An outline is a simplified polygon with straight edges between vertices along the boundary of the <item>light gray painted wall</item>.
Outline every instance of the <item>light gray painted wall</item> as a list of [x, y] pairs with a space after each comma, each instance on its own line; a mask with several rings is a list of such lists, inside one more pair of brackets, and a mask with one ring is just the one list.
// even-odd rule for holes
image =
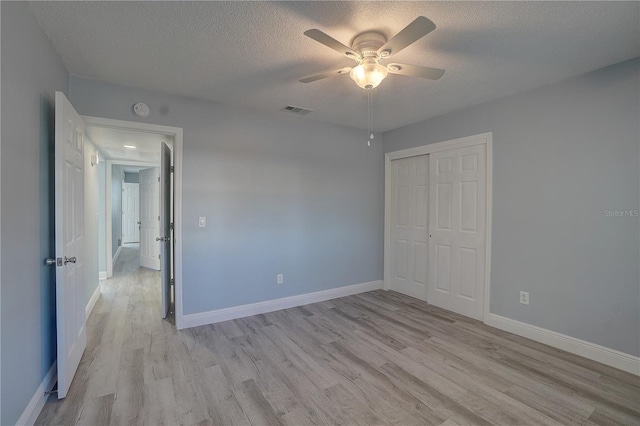
[[25, 3], [1, 2], [1, 22], [2, 148], [1, 263], [1, 339], [2, 343], [1, 378], [2, 415], [0, 425], [15, 424], [40, 384], [56, 357], [54, 268], [44, 266], [43, 258], [54, 256], [53, 158], [54, 148], [54, 90], [68, 92], [68, 75], [62, 63]]
[[98, 212], [99, 202], [98, 198], [99, 190], [99, 171], [98, 166], [91, 166], [91, 155], [97, 155], [97, 150], [95, 145], [87, 138], [85, 138], [84, 157], [84, 246], [83, 254], [84, 280], [86, 292], [86, 304], [94, 292], [99, 282], [99, 274], [98, 247], [99, 219]]
[[106, 273], [106, 163], [102, 159], [98, 165], [98, 247], [99, 271]]
[[127, 183], [139, 183], [139, 174], [137, 173], [125, 172], [124, 182]]
[[124, 173], [121, 166], [113, 165], [112, 168], [111, 183], [111, 209], [112, 231], [111, 229], [112, 237], [112, 258], [116, 253], [121, 244], [122, 232], [121, 224], [122, 220], [122, 184], [124, 177]]
[[[201, 312], [382, 279], [383, 206], [380, 189], [383, 185], [382, 153], [379, 144], [367, 148], [365, 131], [325, 124], [279, 112], [264, 114], [202, 101], [124, 87], [72, 77], [70, 81], [71, 101], [81, 114], [125, 120], [147, 122], [184, 128], [183, 243], [183, 289], [185, 314]], [[142, 100], [150, 106], [151, 116], [142, 121], [131, 113], [131, 105]], [[207, 228], [198, 228], [198, 216], [207, 216]], [[284, 273], [284, 284], [276, 285], [277, 273]]]
[[[484, 104], [384, 133], [384, 151], [388, 152], [493, 131], [494, 154], [492, 279], [491, 284], [491, 312], [635, 355], [640, 353], [640, 324], [639, 217], [606, 217], [605, 210], [639, 210], [640, 175], [639, 156], [639, 63], [636, 59], [573, 78], [564, 82], [500, 100]], [[530, 291], [530, 306], [519, 305], [518, 298], [520, 290]]]

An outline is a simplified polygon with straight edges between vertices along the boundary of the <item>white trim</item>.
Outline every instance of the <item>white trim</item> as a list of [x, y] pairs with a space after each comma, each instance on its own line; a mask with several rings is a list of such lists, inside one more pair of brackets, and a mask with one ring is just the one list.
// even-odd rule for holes
[[280, 310], [352, 295], [370, 291], [377, 290], [382, 288], [382, 281], [373, 281], [310, 293], [239, 306], [199, 313], [186, 315], [183, 318], [183, 327], [187, 328], [210, 324]]
[[478, 145], [486, 145], [486, 177], [487, 181], [486, 190], [486, 216], [485, 281], [484, 310], [483, 319], [485, 324], [490, 314], [490, 283], [492, 232], [492, 187], [493, 183], [492, 148], [492, 132], [480, 134], [421, 146], [387, 153], [385, 155], [385, 187], [384, 238], [384, 271], [383, 276], [384, 280], [383, 287], [386, 291], [390, 289], [391, 235], [391, 201], [390, 197], [391, 191], [391, 161], [399, 159], [428, 154], [436, 152]]
[[99, 280], [103, 280], [107, 279], [107, 272], [105, 271], [99, 271]]
[[119, 246], [116, 252], [113, 256], [112, 261], [112, 265], [116, 263], [119, 256], [121, 252], [122, 246]]
[[88, 319], [93, 309], [101, 294], [101, 284], [98, 282], [94, 291], [92, 295], [89, 300], [85, 309], [85, 318]]
[[636, 375], [640, 375], [640, 358], [635, 356], [553, 331], [518, 321], [494, 314], [489, 314], [486, 324], [493, 327], [569, 352]]
[[15, 425], [22, 426], [24, 425], [29, 426], [34, 425], [45, 404], [47, 397], [45, 393], [52, 390], [57, 380], [57, 364], [55, 360], [47, 373], [20, 417]]
[[[173, 204], [174, 214], [173, 218], [174, 228], [174, 277], [175, 303], [175, 324], [177, 329], [183, 329], [182, 271], [182, 238], [183, 234], [182, 217], [182, 182], [183, 160], [183, 128], [167, 126], [87, 116], [81, 116], [87, 126], [132, 130], [173, 136], [172, 158], [174, 170], [173, 177]], [[107, 219], [111, 217], [110, 191], [107, 189], [106, 215]], [[107, 227], [107, 236], [106, 241], [110, 246], [110, 238], [111, 220], [105, 220]], [[110, 167], [107, 167], [106, 185], [110, 185], [111, 177]], [[107, 256], [107, 276], [111, 277], [112, 271], [109, 267], [110, 256]], [[133, 165], [126, 161], [114, 160], [114, 164]]]

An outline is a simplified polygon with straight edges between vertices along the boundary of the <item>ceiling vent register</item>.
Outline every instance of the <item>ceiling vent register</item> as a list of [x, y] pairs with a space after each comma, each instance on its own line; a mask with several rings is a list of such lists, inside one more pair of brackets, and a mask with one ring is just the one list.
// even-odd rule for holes
[[307, 115], [313, 111], [310, 109], [300, 107], [296, 106], [288, 105], [281, 110], [283, 111], [290, 112], [299, 115], [303, 116]]

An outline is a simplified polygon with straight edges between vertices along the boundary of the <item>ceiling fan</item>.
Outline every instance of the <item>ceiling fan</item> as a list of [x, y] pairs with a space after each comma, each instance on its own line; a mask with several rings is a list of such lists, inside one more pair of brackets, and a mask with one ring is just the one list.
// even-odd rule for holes
[[391, 63], [384, 65], [380, 62], [389, 58], [434, 30], [437, 26], [425, 16], [420, 16], [388, 41], [384, 35], [374, 31], [364, 32], [355, 37], [349, 47], [341, 43], [325, 33], [317, 29], [312, 29], [305, 31], [305, 35], [359, 63], [354, 67], [346, 67], [305, 78], [298, 80], [303, 83], [308, 83], [322, 79], [349, 73], [358, 86], [364, 89], [370, 90], [378, 86], [389, 73], [393, 74], [437, 80], [444, 74], [444, 70], [407, 64]]

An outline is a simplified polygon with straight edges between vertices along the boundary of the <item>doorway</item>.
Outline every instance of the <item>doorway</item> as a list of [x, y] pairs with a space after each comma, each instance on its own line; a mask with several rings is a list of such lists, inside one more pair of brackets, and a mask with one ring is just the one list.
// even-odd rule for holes
[[478, 135], [385, 154], [385, 252], [384, 287], [428, 302], [436, 306], [473, 318], [486, 321], [489, 310], [491, 219], [491, 133]]
[[[105, 275], [112, 277], [120, 253], [127, 253], [127, 268], [141, 264], [141, 253], [153, 251], [156, 261], [154, 265], [143, 265], [152, 270], [160, 270], [159, 285], [161, 289], [163, 318], [168, 311], [171, 301], [176, 327], [182, 329], [181, 260], [182, 249], [181, 242], [181, 195], [182, 129], [162, 126], [92, 117], [83, 117], [87, 130], [106, 159], [105, 194], [105, 213], [107, 217], [105, 229]], [[120, 136], [116, 145], [100, 142], [99, 134], [116, 134]], [[156, 234], [145, 240], [143, 233], [145, 216], [148, 220], [147, 228], [154, 228]], [[146, 191], [156, 195], [145, 198], [145, 174], [152, 174], [155, 179], [146, 179], [148, 189], [152, 182], [154, 187]], [[128, 183], [137, 184], [137, 220], [135, 220], [135, 186], [128, 187]], [[159, 226], [159, 216], [166, 224], [165, 229]], [[114, 205], [118, 194], [120, 194], [120, 206]], [[137, 137], [126, 142], [124, 135]], [[124, 199], [129, 194], [133, 200]], [[167, 208], [161, 208], [163, 202]], [[132, 264], [134, 254], [136, 262]], [[157, 180], [162, 177], [162, 183]]]

